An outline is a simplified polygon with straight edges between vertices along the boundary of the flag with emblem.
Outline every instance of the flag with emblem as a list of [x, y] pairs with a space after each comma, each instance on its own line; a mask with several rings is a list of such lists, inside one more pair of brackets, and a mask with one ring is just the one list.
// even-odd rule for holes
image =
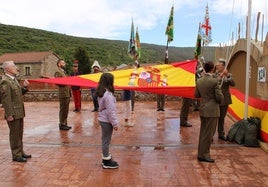
[[207, 45], [212, 42], [211, 31], [212, 28], [210, 24], [209, 17], [208, 4], [206, 7], [206, 11], [204, 20], [201, 26], [202, 32], [202, 40], [203, 40], [205, 45]]
[[[159, 64], [151, 66], [144, 66], [137, 69], [133, 67], [128, 69], [122, 70], [116, 70], [109, 72], [114, 75], [114, 86], [116, 90], [132, 90], [151, 93], [186, 97], [190, 98], [194, 98], [195, 80], [195, 76], [197, 60], [186, 60], [188, 61], [177, 62], [173, 62], [169, 64]], [[87, 74], [75, 76], [56, 78], [45, 79], [41, 79], [29, 80], [33, 86], [33, 82], [37, 82], [50, 83], [62, 85], [72, 85], [86, 87], [97, 87], [100, 77], [103, 73], [96, 73], [94, 74]]]
[[174, 33], [174, 24], [173, 20], [174, 14], [174, 6], [172, 6], [170, 13], [169, 19], [168, 22], [166, 29], [165, 35], [166, 34], [168, 38], [168, 42], [169, 42], [173, 41]]
[[195, 52], [194, 57], [195, 55], [195, 59], [198, 59], [198, 57], [201, 53], [201, 48], [202, 36], [201, 32], [201, 28], [200, 24], [201, 26], [200, 22], [199, 25], [197, 37], [196, 45]]
[[138, 28], [137, 26], [136, 31], [135, 42], [137, 51], [136, 52], [136, 60], [140, 58], [141, 56], [141, 50], [140, 37], [138, 32]]
[[134, 25], [133, 20], [132, 18], [131, 30], [129, 43], [128, 47], [128, 51], [127, 51], [129, 56], [132, 58], [135, 58], [136, 56], [137, 49], [137, 45], [135, 44], [135, 40]]

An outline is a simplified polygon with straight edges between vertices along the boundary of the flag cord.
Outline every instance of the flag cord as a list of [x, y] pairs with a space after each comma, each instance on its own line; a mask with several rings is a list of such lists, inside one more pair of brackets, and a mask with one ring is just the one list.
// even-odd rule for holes
[[[227, 44], [227, 50], [226, 54], [225, 59], [229, 61], [226, 61], [226, 65], [225, 68], [227, 68], [230, 58], [231, 53], [229, 52], [232, 50], [233, 51], [233, 47], [232, 47], [233, 43], [233, 42], [232, 40], [230, 44]], [[229, 42], [232, 38], [231, 37], [231, 33], [233, 18], [234, 10], [235, 0], [233, 0], [232, 12], [231, 19], [230, 27], [229, 32], [229, 36], [228, 40]], [[229, 49], [231, 48], [232, 48], [232, 49]]]

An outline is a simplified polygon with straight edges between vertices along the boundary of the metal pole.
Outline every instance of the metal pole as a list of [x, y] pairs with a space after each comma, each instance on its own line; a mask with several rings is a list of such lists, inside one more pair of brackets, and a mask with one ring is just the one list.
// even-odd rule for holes
[[169, 64], [168, 63], [169, 56], [167, 55], [169, 55], [168, 52], [168, 44], [169, 42], [167, 38], [166, 50], [165, 53], [165, 60], [164, 58], [165, 64]]
[[251, 40], [250, 36], [251, 26], [251, 10], [252, 0], [248, 0], [248, 15], [247, 20], [248, 18], [247, 25], [247, 34], [246, 38], [247, 40], [246, 45], [247, 43], [246, 50], [247, 48], [246, 57], [246, 74], [245, 91], [245, 100], [244, 115], [244, 119], [245, 121], [248, 117], [248, 105], [249, 89], [250, 67], [250, 61], [251, 45], [250, 40]]

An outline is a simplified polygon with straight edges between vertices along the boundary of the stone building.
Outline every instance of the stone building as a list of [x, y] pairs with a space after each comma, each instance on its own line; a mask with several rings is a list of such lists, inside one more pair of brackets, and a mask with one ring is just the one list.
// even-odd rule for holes
[[[10, 60], [14, 61], [14, 62], [18, 67], [20, 71], [20, 77], [22, 80], [25, 79], [34, 79], [44, 77], [54, 77], [54, 72], [57, 70], [56, 61], [61, 58], [58, 55], [51, 51], [46, 51], [44, 52], [33, 52], [13, 53], [6, 53], [0, 56], [0, 64], [1, 66], [3, 62]], [[1, 69], [1, 75], [3, 72], [2, 67]]]

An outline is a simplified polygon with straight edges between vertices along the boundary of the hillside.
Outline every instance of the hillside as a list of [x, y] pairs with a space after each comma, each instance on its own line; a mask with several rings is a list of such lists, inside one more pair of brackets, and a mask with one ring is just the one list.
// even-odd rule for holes
[[[4, 53], [17, 52], [40, 51], [53, 51], [63, 58], [70, 64], [73, 60], [73, 55], [76, 48], [81, 47], [85, 48], [89, 55], [90, 61], [98, 60], [103, 65], [115, 66], [123, 63], [127, 64], [133, 61], [127, 56], [128, 41], [110, 40], [105, 39], [89, 38], [76, 37], [42, 30], [23, 27], [0, 24], [0, 56]], [[140, 63], [150, 63], [160, 61], [164, 61], [165, 46], [141, 43], [142, 51]], [[193, 47], [169, 47], [169, 61], [171, 62], [184, 60], [193, 58], [195, 47], [193, 43]], [[206, 52], [205, 59], [214, 60], [215, 48], [213, 47], [206, 47]]]

